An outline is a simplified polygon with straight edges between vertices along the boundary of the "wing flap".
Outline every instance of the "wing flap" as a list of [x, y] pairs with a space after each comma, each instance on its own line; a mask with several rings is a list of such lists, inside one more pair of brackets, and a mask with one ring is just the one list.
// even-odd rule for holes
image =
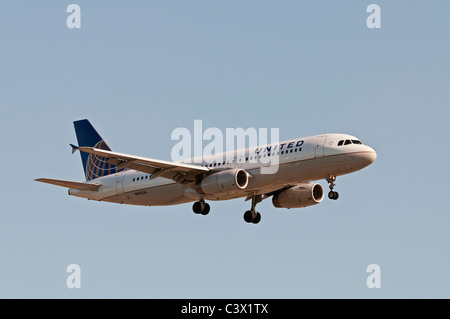
[[61, 180], [42, 178], [38, 178], [40, 179], [35, 179], [35, 181], [46, 183], [63, 187], [72, 188], [70, 189], [84, 190], [97, 191], [101, 185], [99, 184], [94, 184], [78, 182]]

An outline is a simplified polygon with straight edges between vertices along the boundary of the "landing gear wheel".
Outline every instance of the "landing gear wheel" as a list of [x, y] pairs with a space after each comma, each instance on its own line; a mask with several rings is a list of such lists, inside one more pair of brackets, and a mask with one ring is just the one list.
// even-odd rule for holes
[[208, 203], [204, 203], [204, 208], [202, 212], [200, 213], [203, 215], [207, 215], [210, 211], [210, 205]]
[[252, 222], [253, 218], [253, 213], [249, 210], [244, 213], [244, 218], [245, 222], [250, 223]]
[[260, 222], [261, 218], [261, 214], [258, 212], [256, 212], [256, 215], [252, 222], [254, 224], [258, 224]]
[[194, 203], [192, 208], [194, 213], [197, 214], [207, 215], [210, 211], [210, 205], [201, 200], [201, 201], [194, 202]]
[[334, 191], [330, 191], [328, 194], [329, 199], [336, 200], [339, 198], [339, 193]]
[[261, 214], [258, 212], [253, 211], [249, 210], [244, 213], [244, 220], [248, 223], [258, 224], [260, 222], [261, 218]]
[[196, 214], [200, 214], [202, 212], [203, 208], [203, 203], [199, 201], [196, 202], [195, 201], [192, 208], [194, 213]]

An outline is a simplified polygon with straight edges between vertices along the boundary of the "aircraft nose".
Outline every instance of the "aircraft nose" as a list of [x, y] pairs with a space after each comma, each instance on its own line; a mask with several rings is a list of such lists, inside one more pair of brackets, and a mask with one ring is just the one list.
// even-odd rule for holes
[[377, 154], [375, 150], [373, 148], [366, 146], [367, 148], [368, 149], [361, 153], [359, 157], [368, 165], [372, 164], [376, 159], [377, 158]]

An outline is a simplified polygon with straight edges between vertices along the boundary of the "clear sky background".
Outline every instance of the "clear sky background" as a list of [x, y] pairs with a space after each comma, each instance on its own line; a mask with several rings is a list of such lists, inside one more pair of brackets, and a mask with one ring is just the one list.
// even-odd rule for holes
[[[450, 297], [450, 225], [448, 161], [450, 154], [448, 135], [450, 91], [450, 1], [340, 1], [73, 1], [81, 6], [81, 30], [66, 28], [68, 1], [0, 1], [0, 128], [2, 169], [0, 227], [0, 297], [59, 298], [381, 298]], [[169, 160], [172, 146], [171, 133], [177, 127], [193, 128], [194, 119], [202, 119], [204, 128], [279, 127], [281, 140], [329, 132], [353, 134], [378, 152], [377, 161], [364, 170], [337, 179], [338, 202], [325, 199], [319, 206], [288, 210], [274, 208], [270, 199], [257, 205], [263, 219], [259, 225], [246, 224], [241, 216], [251, 205], [242, 199], [212, 203], [209, 216], [194, 215], [190, 204], [168, 207], [139, 207], [89, 201], [67, 195], [66, 189], [34, 182], [35, 178], [43, 177], [82, 181], [83, 175], [79, 154], [72, 155], [69, 143], [76, 143], [72, 121], [88, 117], [114, 151]], [[81, 266], [81, 289], [66, 288], [66, 266], [75, 263]], [[366, 7], [372, 2], [381, 6], [381, 29], [368, 29]], [[368, 289], [366, 266], [375, 263], [381, 266], [381, 289]]]

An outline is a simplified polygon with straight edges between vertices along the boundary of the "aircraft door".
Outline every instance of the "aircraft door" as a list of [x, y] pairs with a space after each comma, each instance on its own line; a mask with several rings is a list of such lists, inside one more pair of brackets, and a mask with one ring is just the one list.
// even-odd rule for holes
[[323, 157], [324, 155], [324, 147], [326, 140], [326, 136], [318, 136], [316, 137], [315, 150], [315, 157]]

